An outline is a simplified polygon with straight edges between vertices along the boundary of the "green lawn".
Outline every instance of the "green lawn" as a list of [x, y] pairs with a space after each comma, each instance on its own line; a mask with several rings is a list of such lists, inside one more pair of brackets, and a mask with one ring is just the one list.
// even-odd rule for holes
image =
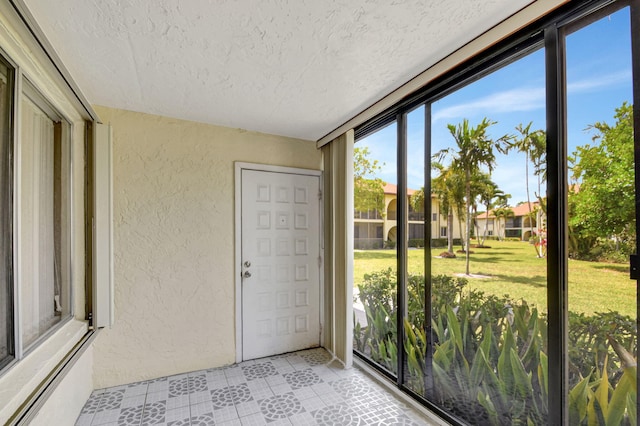
[[[491, 241], [489, 249], [472, 249], [470, 273], [491, 276], [487, 279], [479, 279], [469, 278], [469, 286], [490, 294], [502, 295], [507, 294], [516, 299], [523, 299], [545, 310], [546, 304], [546, 259], [540, 259], [535, 256], [534, 248], [526, 242], [507, 242]], [[619, 264], [601, 263], [569, 260], [569, 310], [589, 314], [614, 310], [635, 318], [636, 314], [636, 296], [635, 281], [630, 280], [628, 266]], [[397, 266], [395, 250], [372, 250], [370, 251], [355, 251], [354, 256], [354, 285], [359, 285], [365, 273]], [[465, 260], [463, 254], [458, 254], [456, 259], [442, 259], [434, 257], [446, 249], [432, 249], [431, 265], [433, 275], [444, 274], [451, 275], [465, 272]], [[409, 249], [409, 274], [424, 274], [424, 249]]]

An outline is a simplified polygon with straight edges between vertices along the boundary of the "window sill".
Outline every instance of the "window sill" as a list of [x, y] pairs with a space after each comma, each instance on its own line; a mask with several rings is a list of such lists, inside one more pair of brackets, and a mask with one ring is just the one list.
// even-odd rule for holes
[[21, 360], [8, 367], [6, 372], [0, 378], [0, 424], [4, 424], [73, 347], [88, 331], [88, 322], [71, 319]]

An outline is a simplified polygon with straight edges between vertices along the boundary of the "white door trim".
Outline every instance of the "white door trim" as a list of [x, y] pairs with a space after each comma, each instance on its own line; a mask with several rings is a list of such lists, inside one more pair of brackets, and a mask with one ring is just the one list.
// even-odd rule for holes
[[[242, 281], [241, 277], [242, 271], [241, 259], [242, 239], [241, 231], [242, 227], [241, 214], [242, 210], [242, 170], [250, 170], [312, 176], [318, 176], [320, 179], [320, 190], [323, 186], [322, 171], [307, 169], [242, 162], [235, 162], [235, 178], [234, 182], [235, 190], [235, 258], [234, 262], [235, 284], [235, 318], [236, 362], [243, 362], [242, 356], [243, 352], [242, 343]], [[324, 256], [324, 231], [323, 214], [324, 210], [323, 205], [324, 200], [321, 198], [319, 203], [320, 215], [319, 237], [320, 245], [320, 254], [322, 261], [319, 280], [320, 289], [320, 327], [321, 331], [320, 342], [324, 342], [324, 276], [323, 272]]]

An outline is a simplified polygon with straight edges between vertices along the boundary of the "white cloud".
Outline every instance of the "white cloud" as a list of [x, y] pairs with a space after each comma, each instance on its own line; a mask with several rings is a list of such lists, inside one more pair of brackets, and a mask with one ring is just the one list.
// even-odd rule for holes
[[629, 69], [618, 72], [573, 82], [567, 84], [567, 89], [569, 94], [574, 94], [588, 92], [612, 86], [623, 83], [630, 83], [632, 78], [631, 70]]
[[[494, 93], [487, 96], [459, 104], [450, 106], [436, 111], [432, 119], [435, 122], [442, 119], [462, 118], [477, 115], [482, 115], [520, 111], [530, 111], [545, 108], [545, 87], [530, 87], [528, 88], [518, 88]], [[572, 82], [567, 85], [568, 94], [575, 94], [599, 90], [631, 81], [631, 69]]]
[[544, 88], [520, 88], [496, 93], [472, 101], [448, 107], [436, 111], [432, 118], [434, 122], [443, 119], [460, 118], [466, 116], [471, 116], [477, 113], [483, 114], [492, 113], [520, 111], [529, 111], [544, 108], [545, 104], [545, 92]]

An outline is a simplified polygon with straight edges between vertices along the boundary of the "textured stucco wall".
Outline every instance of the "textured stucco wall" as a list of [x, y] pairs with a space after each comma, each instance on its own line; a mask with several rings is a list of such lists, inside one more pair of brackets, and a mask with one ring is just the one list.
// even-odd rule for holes
[[102, 121], [113, 125], [115, 301], [115, 325], [98, 336], [95, 349], [94, 383], [97, 388], [199, 369], [229, 364], [235, 361], [234, 259], [234, 161], [242, 161], [314, 169], [321, 168], [321, 154], [313, 142], [208, 125], [127, 111], [95, 107]]

